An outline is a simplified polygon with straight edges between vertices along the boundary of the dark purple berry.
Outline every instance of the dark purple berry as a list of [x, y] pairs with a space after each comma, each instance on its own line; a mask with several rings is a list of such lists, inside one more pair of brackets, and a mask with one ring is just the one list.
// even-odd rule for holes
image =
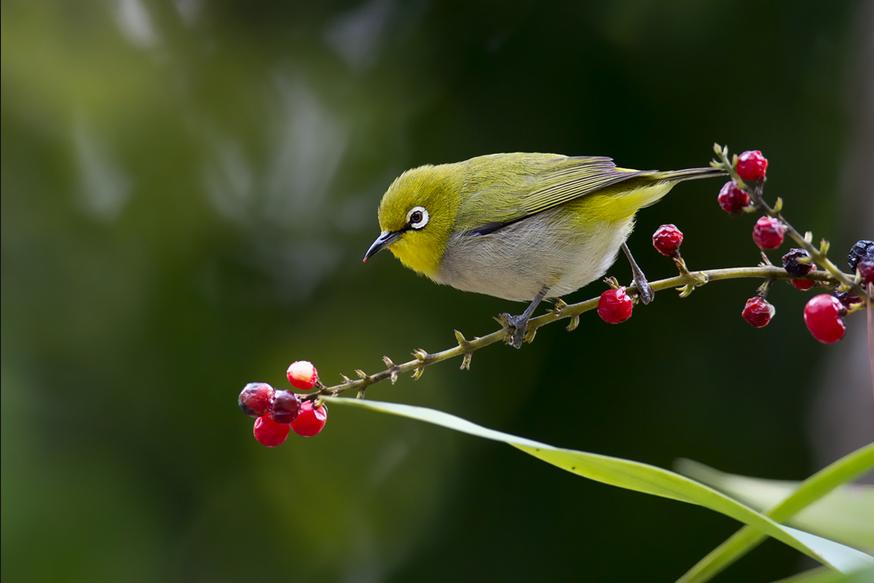
[[292, 392], [281, 390], [274, 392], [273, 408], [272, 406], [271, 416], [273, 420], [279, 423], [290, 423], [297, 417], [301, 407], [300, 399]]
[[874, 241], [868, 240], [859, 240], [854, 244], [849, 253], [848, 258], [848, 265], [851, 272], [855, 272], [860, 261], [867, 260], [874, 261]]
[[814, 265], [810, 260], [810, 255], [806, 250], [799, 248], [791, 248], [782, 258], [783, 268], [794, 278], [802, 278], [809, 274], [814, 269]]
[[274, 390], [269, 384], [257, 382], [247, 384], [241, 392], [238, 399], [238, 405], [245, 414], [254, 417], [260, 417], [266, 414], [270, 409], [274, 394]]

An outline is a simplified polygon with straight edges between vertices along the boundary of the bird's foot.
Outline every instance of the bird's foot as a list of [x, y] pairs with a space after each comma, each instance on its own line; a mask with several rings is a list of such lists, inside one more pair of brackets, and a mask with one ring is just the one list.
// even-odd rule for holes
[[498, 318], [501, 324], [508, 330], [509, 334], [507, 339], [507, 343], [514, 348], [520, 349], [527, 336], [529, 317], [524, 314], [515, 316], [505, 313], [501, 313]]
[[646, 279], [640, 273], [640, 276], [634, 278], [633, 282], [637, 291], [638, 298], [643, 305], [648, 305], [654, 300], [654, 292]]

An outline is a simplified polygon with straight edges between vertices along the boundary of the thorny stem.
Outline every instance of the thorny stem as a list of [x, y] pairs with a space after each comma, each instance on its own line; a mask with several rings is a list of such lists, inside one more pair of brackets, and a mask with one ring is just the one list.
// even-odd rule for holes
[[[353, 379], [343, 376], [344, 381], [336, 385], [320, 387], [317, 391], [302, 398], [306, 400], [314, 400], [321, 396], [335, 396], [355, 389], [360, 397], [367, 387], [388, 379], [394, 383], [400, 374], [412, 373], [414, 379], [421, 377], [425, 367], [454, 358], [463, 357], [461, 369], [469, 368], [471, 356], [474, 352], [489, 346], [507, 341], [511, 334], [506, 326], [489, 334], [468, 340], [456, 329], [455, 336], [458, 345], [433, 353], [418, 349], [413, 352], [414, 359], [400, 364], [395, 364], [387, 357], [382, 357], [387, 367], [370, 375], [361, 370], [355, 371], [359, 378]], [[702, 286], [709, 282], [736, 279], [761, 278], [769, 281], [792, 278], [785, 270], [779, 267], [762, 265], [757, 267], [741, 267], [685, 272], [673, 277], [649, 282], [654, 293], [675, 287], [688, 296], [688, 289]], [[572, 332], [578, 324], [580, 315], [596, 308], [599, 298], [595, 297], [573, 304], [566, 304], [559, 299], [552, 311], [529, 320], [529, 332], [527, 340], [531, 342], [537, 329], [560, 320], [570, 320], [567, 329]], [[813, 271], [807, 277], [819, 282], [834, 284], [848, 280], [849, 276], [838, 270], [838, 275], [823, 271]], [[637, 292], [633, 284], [627, 288], [631, 292]]]

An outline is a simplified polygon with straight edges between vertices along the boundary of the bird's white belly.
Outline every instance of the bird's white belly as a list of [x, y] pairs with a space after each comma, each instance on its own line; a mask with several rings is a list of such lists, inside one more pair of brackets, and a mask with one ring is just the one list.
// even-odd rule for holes
[[436, 280], [461, 290], [475, 292], [511, 300], [529, 301], [545, 286], [549, 288], [546, 298], [558, 297], [571, 293], [604, 275], [614, 261], [622, 243], [626, 240], [633, 227], [633, 218], [618, 222], [597, 224], [583, 233], [572, 217], [568, 217], [563, 208], [555, 208], [533, 216], [486, 235], [476, 236], [455, 235], [450, 238]]

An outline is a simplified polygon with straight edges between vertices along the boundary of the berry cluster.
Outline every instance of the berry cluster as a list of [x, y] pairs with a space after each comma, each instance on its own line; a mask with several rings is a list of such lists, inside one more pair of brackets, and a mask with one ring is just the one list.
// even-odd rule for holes
[[[778, 248], [783, 244], [788, 225], [782, 221], [778, 210], [768, 208], [761, 198], [768, 162], [760, 150], [746, 151], [736, 157], [731, 165], [727, 161], [727, 153], [717, 149], [724, 161], [716, 165], [732, 173], [734, 179], [724, 184], [717, 197], [717, 203], [727, 213], [753, 212], [762, 209], [768, 212], [756, 221], [751, 236], [768, 264], [764, 251]], [[832, 343], [842, 339], [846, 329], [843, 318], [848, 312], [861, 306], [863, 299], [833, 285], [833, 294], [820, 294], [809, 301], [804, 310], [804, 321], [813, 337], [823, 343]], [[599, 298], [597, 312], [601, 319], [611, 325], [627, 321], [632, 315], [634, 300], [615, 280], [608, 280], [612, 288], [603, 292]], [[817, 269], [813, 257], [805, 248], [791, 248], [782, 258], [782, 266], [791, 278], [790, 283], [798, 290], [807, 291], [817, 283], [809, 276]], [[672, 258], [681, 274], [689, 275], [679, 250], [684, 238], [683, 234], [673, 223], [659, 226], [652, 237], [653, 247], [662, 255]], [[740, 315], [751, 327], [762, 328], [768, 325], [775, 315], [775, 307], [766, 299], [770, 282], [765, 282], [755, 295], [747, 299]], [[848, 263], [851, 272], [856, 272], [858, 281], [865, 287], [874, 282], [874, 242], [864, 240], [856, 243], [849, 253]], [[751, 188], [756, 196], [752, 196], [744, 188]]]
[[[735, 158], [731, 167], [727, 163], [727, 154], [722, 154], [723, 160], [721, 167], [732, 171], [736, 179], [728, 182], [721, 189], [717, 197], [718, 204], [726, 213], [753, 212], [763, 207], [769, 212], [757, 220], [752, 230], [752, 240], [761, 251], [779, 248], [783, 243], [787, 226], [779, 217], [779, 210], [768, 209], [762, 202], [761, 196], [769, 160], [758, 149], [744, 152]], [[854, 307], [862, 303], [861, 298], [836, 288], [832, 294], [820, 294], [810, 300], [805, 307], [803, 316], [806, 326], [815, 339], [824, 343], [835, 343], [844, 336], [846, 328], [842, 318]], [[807, 291], [817, 283], [808, 276], [817, 269], [809, 252], [802, 248], [792, 248], [782, 256], [782, 266], [791, 277], [790, 283], [798, 290]], [[858, 281], [865, 287], [874, 279], [874, 241], [859, 241], [851, 248], [848, 264], [851, 272], [857, 272]], [[767, 326], [775, 314], [775, 307], [766, 300], [769, 285], [760, 286], [758, 293], [747, 300], [741, 314], [744, 320], [757, 329]], [[752, 188], [759, 198], [752, 197], [743, 187]]]
[[[300, 398], [297, 394], [284, 390], [276, 390], [267, 383], [254, 382], [246, 385], [239, 395], [238, 404], [241, 410], [247, 415], [256, 418], [253, 429], [253, 435], [258, 442], [267, 447], [273, 447], [283, 444], [291, 430], [304, 437], [314, 436], [321, 432], [327, 422], [327, 407], [317, 400]], [[287, 377], [292, 386], [303, 391], [308, 391], [319, 385], [317, 368], [308, 361], [296, 361], [287, 368]]]

